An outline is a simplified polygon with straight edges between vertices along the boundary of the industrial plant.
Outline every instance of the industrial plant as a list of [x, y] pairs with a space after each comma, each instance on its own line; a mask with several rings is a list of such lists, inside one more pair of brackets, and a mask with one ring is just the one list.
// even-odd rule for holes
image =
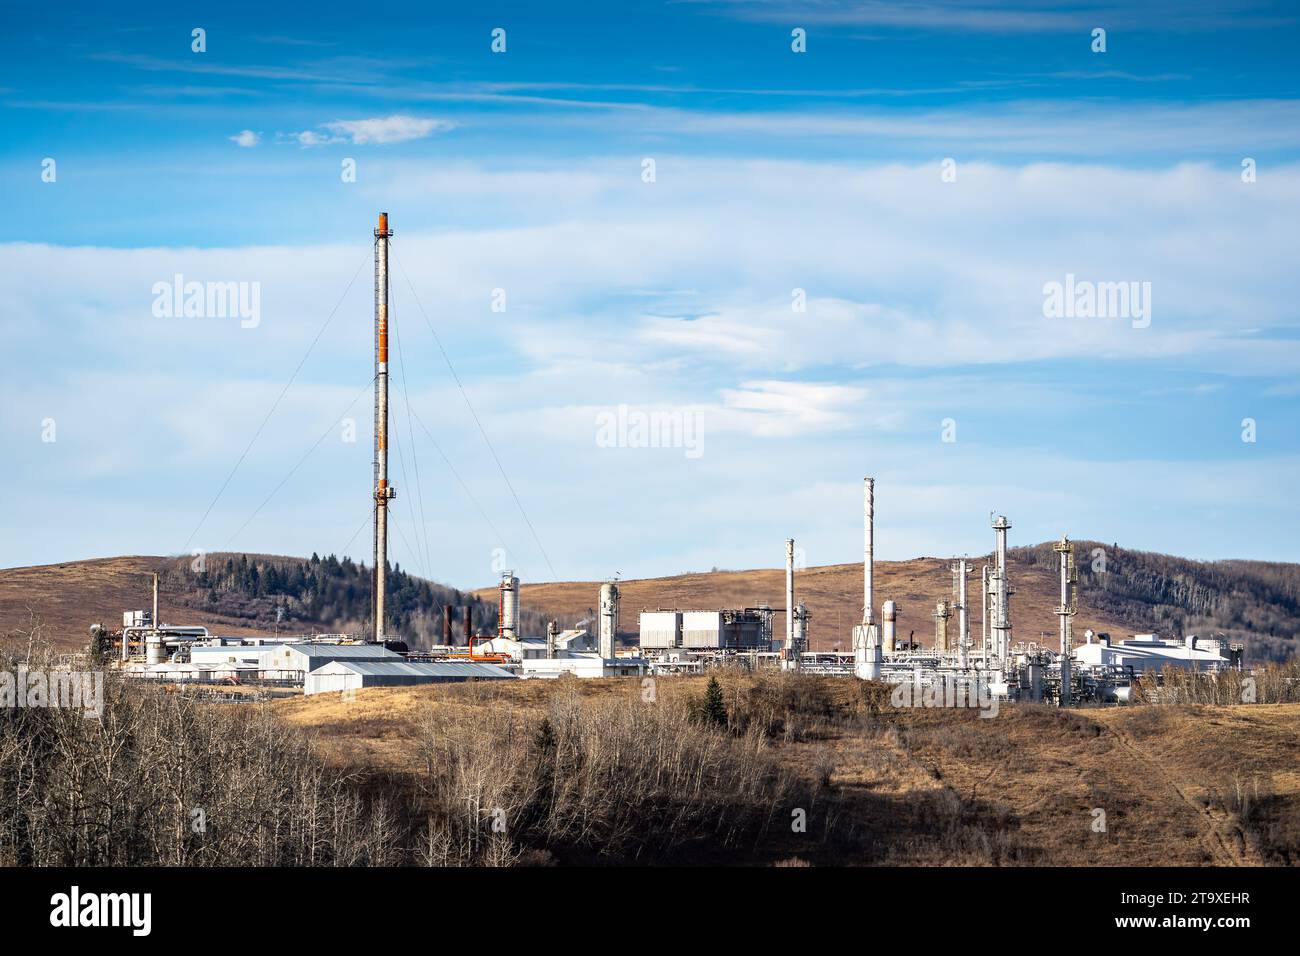
[[[1079, 610], [1073, 544], [1064, 534], [1054, 548], [1059, 579], [1059, 640], [1054, 648], [1013, 638], [1012, 583], [1008, 565], [1009, 517], [991, 514], [992, 557], [980, 567], [979, 639], [973, 640], [970, 578], [975, 568], [967, 556], [953, 559], [951, 597], [938, 601], [931, 615], [935, 632], [930, 646], [898, 638], [898, 601], [886, 598], [877, 614], [873, 582], [875, 479], [863, 479], [863, 590], [860, 622], [851, 628], [849, 652], [815, 650], [812, 616], [796, 594], [795, 541], [786, 538], [784, 607], [642, 608], [634, 643], [620, 640], [621, 593], [617, 580], [600, 584], [595, 622], [563, 630], [551, 619], [543, 635], [522, 633], [519, 578], [510, 570], [500, 575], [496, 633], [474, 634], [469, 606], [464, 609], [465, 644], [452, 642], [453, 607], [443, 608], [443, 643], [417, 652], [386, 628], [386, 579], [380, 571], [388, 566], [388, 509], [397, 492], [389, 477], [389, 221], [383, 212], [374, 231], [374, 441], [372, 606], [370, 631], [366, 636], [334, 635], [220, 637], [199, 626], [163, 623], [158, 613], [158, 575], [154, 575], [153, 609], [124, 612], [122, 628], [110, 632], [96, 624], [92, 633], [128, 677], [182, 684], [234, 684], [300, 690], [305, 694], [350, 691], [366, 687], [489, 680], [628, 677], [698, 673], [717, 667], [771, 668], [923, 688], [937, 686], [1007, 701], [1049, 702], [1062, 706], [1127, 702], [1137, 678], [1169, 667], [1207, 674], [1242, 666], [1242, 645], [1193, 636], [1172, 640], [1144, 634], [1117, 641], [1088, 629], [1076, 645], [1072, 623]], [[784, 619], [784, 633], [774, 634], [774, 622]]]

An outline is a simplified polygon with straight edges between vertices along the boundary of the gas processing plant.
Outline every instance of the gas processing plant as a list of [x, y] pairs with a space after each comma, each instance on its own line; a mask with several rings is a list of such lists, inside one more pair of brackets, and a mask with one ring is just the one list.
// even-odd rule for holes
[[[993, 549], [979, 570], [979, 640], [972, 639], [972, 563], [964, 556], [952, 562], [952, 594], [933, 609], [934, 639], [929, 647], [899, 639], [897, 601], [886, 598], [877, 614], [873, 584], [875, 480], [865, 477], [862, 620], [851, 628], [851, 652], [812, 651], [812, 622], [806, 606], [797, 602], [794, 540], [786, 539], [784, 607], [642, 609], [635, 646], [619, 632], [621, 597], [618, 581], [599, 585], [597, 619], [563, 631], [551, 620], [544, 634], [522, 634], [519, 578], [509, 570], [500, 577], [496, 633], [474, 634], [465, 608], [466, 644], [451, 641], [452, 607], [444, 609], [444, 643], [418, 654], [386, 629], [386, 575], [372, 572], [372, 629], [366, 636], [326, 635], [222, 638], [202, 627], [164, 624], [159, 618], [156, 574], [152, 611], [126, 611], [121, 630], [95, 634], [114, 648], [117, 663], [129, 676], [181, 684], [244, 684], [299, 689], [308, 694], [376, 686], [476, 680], [619, 677], [696, 673], [715, 667], [773, 668], [918, 687], [945, 687], [966, 695], [1059, 704], [1124, 703], [1140, 675], [1172, 667], [1210, 674], [1242, 665], [1242, 648], [1213, 639], [1161, 639], [1149, 634], [1118, 641], [1088, 631], [1077, 645], [1071, 628], [1078, 606], [1073, 544], [1064, 535], [1054, 547], [1059, 584], [1059, 640], [1054, 648], [1013, 638], [1012, 597], [1015, 593], [1008, 565], [1009, 518], [992, 515]], [[375, 230], [375, 364], [373, 522], [374, 570], [388, 566], [388, 506], [397, 493], [388, 476], [389, 226], [386, 212]], [[774, 634], [774, 621], [784, 620], [784, 635]]]

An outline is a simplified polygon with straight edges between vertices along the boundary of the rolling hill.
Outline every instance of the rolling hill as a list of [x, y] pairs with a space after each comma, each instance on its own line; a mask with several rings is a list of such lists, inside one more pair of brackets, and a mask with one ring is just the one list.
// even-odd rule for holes
[[[363, 631], [370, 590], [369, 570], [348, 560], [250, 555], [210, 555], [206, 574], [193, 574], [187, 558], [123, 557], [0, 570], [0, 634], [15, 636], [37, 623], [54, 643], [68, 648], [83, 645], [91, 622], [118, 623], [122, 610], [150, 606], [150, 573], [161, 572], [161, 615], [166, 622], [203, 624], [219, 633], [234, 635], [272, 632]], [[1248, 660], [1283, 660], [1293, 656], [1300, 633], [1300, 565], [1243, 561], [1203, 562], [1082, 541], [1076, 543], [1079, 567], [1079, 611], [1074, 628], [1079, 639], [1087, 628], [1121, 637], [1134, 633], [1218, 633], [1246, 643]], [[621, 634], [633, 638], [641, 609], [767, 606], [784, 608], [784, 570], [776, 568], [698, 573], [622, 582]], [[442, 604], [474, 602], [475, 629], [495, 628], [497, 593], [494, 585], [465, 593], [416, 578], [394, 567], [388, 575], [397, 632], [415, 646], [442, 638]], [[850, 630], [861, 616], [861, 564], [854, 563], [797, 570], [796, 597], [811, 609], [810, 633], [814, 649], [848, 648]], [[892, 598], [899, 604], [899, 636], [932, 642], [934, 603], [951, 596], [952, 578], [949, 559], [919, 558], [898, 562], [876, 562], [876, 604]], [[1056, 642], [1057, 580], [1051, 543], [1011, 550], [1013, 632], [1018, 640]], [[521, 583], [521, 612], [526, 633], [541, 634], [548, 618], [567, 626], [593, 616], [600, 582]], [[969, 586], [972, 636], [979, 640], [980, 557], [975, 557]], [[1104, 570], [1091, 557], [1099, 547], [1106, 551]], [[454, 632], [462, 633], [457, 611]]]

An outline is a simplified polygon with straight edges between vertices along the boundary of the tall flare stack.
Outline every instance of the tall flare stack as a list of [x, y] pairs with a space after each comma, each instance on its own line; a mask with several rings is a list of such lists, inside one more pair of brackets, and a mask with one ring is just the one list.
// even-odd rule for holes
[[373, 641], [381, 644], [385, 639], [387, 544], [387, 503], [396, 496], [395, 489], [388, 484], [388, 300], [389, 296], [388, 257], [389, 238], [393, 235], [388, 226], [388, 213], [380, 213], [375, 232], [375, 364], [374, 491], [374, 546], [373, 597]]

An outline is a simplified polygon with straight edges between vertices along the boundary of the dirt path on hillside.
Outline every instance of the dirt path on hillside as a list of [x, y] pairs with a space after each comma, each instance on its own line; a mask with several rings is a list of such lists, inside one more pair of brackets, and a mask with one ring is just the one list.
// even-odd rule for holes
[[1151, 772], [1153, 778], [1175, 794], [1187, 806], [1194, 811], [1204, 828], [1198, 839], [1217, 865], [1228, 866], [1260, 865], [1260, 861], [1253, 859], [1238, 828], [1229, 814], [1214, 806], [1211, 800], [1203, 804], [1189, 795], [1156, 757], [1146, 750], [1117, 722], [1108, 722], [1107, 729], [1126, 752]]

